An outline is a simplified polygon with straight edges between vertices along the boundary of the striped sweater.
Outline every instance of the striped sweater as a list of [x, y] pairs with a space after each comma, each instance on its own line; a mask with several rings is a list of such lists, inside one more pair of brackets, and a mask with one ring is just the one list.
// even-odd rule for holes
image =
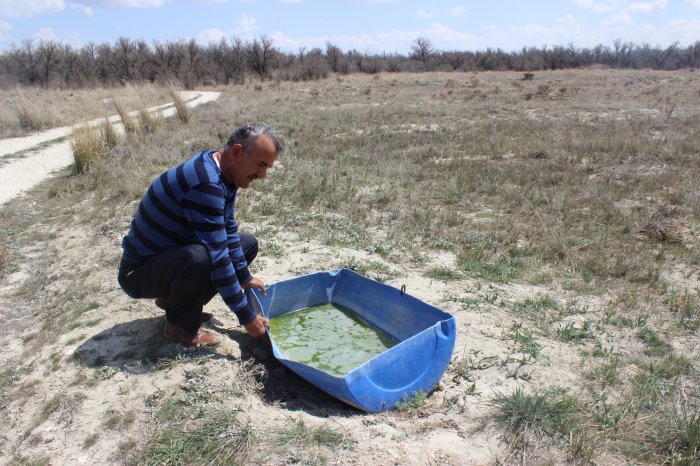
[[207, 248], [212, 266], [211, 279], [220, 296], [237, 317], [243, 326], [255, 319], [255, 313], [249, 305], [241, 287], [252, 279], [240, 242], [237, 223], [234, 218], [234, 207], [237, 189], [224, 181], [220, 169], [213, 157], [214, 150], [198, 152], [190, 159], [160, 175], [151, 185], [145, 194], [132, 221], [129, 233], [123, 238], [124, 261], [131, 265], [139, 265], [154, 254], [182, 245], [201, 244]]

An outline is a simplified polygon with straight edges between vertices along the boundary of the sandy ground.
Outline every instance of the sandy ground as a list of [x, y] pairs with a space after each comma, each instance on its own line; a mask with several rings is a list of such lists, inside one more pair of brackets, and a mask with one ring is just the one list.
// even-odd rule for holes
[[[126, 205], [99, 228], [83, 228], [75, 214], [96, 200], [87, 199], [54, 215], [62, 220], [38, 225], [17, 253], [27, 261], [4, 279], [0, 294], [0, 308], [6, 324], [0, 331], [0, 366], [11, 370], [12, 387], [0, 409], [0, 463], [70, 465], [108, 465], [121, 463], [133, 446], [158, 433], [154, 413], [167, 399], [198, 406], [187, 385], [194, 375], [202, 375], [201, 391], [252, 428], [259, 442], [252, 446], [249, 464], [398, 464], [405, 465], [566, 464], [562, 450], [539, 449], [534, 457], [512, 458], [501, 431], [493, 425], [491, 400], [495, 394], [511, 394], [516, 387], [545, 387], [556, 385], [584, 394], [586, 387], [582, 350], [594, 342], [577, 345], [537, 336], [542, 355], [520, 368], [524, 356], [507, 336], [517, 321], [503, 303], [520, 301], [546, 294], [563, 304], [576, 298], [581, 312], [566, 320], [577, 324], [602, 312], [610, 296], [581, 297], [554, 285], [491, 285], [464, 278], [449, 282], [426, 278], [425, 269], [453, 265], [455, 257], [434, 252], [420, 268], [407, 261], [387, 262], [389, 286], [406, 286], [407, 293], [453, 314], [458, 322], [453, 362], [472, 360], [471, 379], [460, 377], [453, 364], [418, 413], [365, 414], [336, 401], [287, 370], [247, 336], [218, 296], [206, 308], [216, 317], [208, 327], [224, 340], [209, 358], [163, 366], [151, 361], [163, 358], [173, 363], [172, 355], [182, 348], [162, 337], [164, 315], [150, 300], [131, 300], [121, 290], [115, 280], [121, 240], [136, 204]], [[382, 260], [370, 252], [328, 247], [300, 239], [290, 231], [261, 239], [261, 254], [251, 269], [268, 284], [310, 272], [334, 269], [353, 258], [359, 263]], [[66, 142], [44, 148], [1, 167], [2, 203], [38, 182], [44, 175], [71, 163]], [[272, 439], [279, 430], [301, 420], [311, 427], [327, 426], [344, 433], [350, 444], [337, 450], [277, 448]], [[51, 328], [41, 328], [47, 314], [79, 311], [75, 325], [52, 343], [32, 350], [35, 339]], [[0, 143], [2, 154], [13, 154], [68, 133], [55, 132]], [[630, 329], [610, 328], [620, 351], [641, 353], [643, 348]], [[692, 361], [700, 357], [698, 336], [675, 342]], [[42, 285], [29, 273], [44, 264], [51, 279]], [[26, 285], [40, 290], [32, 300], [18, 298]], [[625, 464], [625, 460], [601, 454], [597, 464]], [[243, 231], [263, 231], [267, 225], [242, 222]], [[267, 255], [271, 241], [284, 246], [283, 254]], [[131, 423], [108, 424], [115, 415], [134, 417]], [[73, 288], [79, 280], [81, 292], [90, 292], [83, 301], [75, 297]], [[90, 303], [87, 310], [63, 306], [62, 302]], [[32, 216], [32, 198], [21, 207]], [[203, 100], [216, 98], [215, 93], [200, 93]], [[78, 354], [83, 364], [65, 362]], [[685, 278], [698, 287], [698, 274]], [[239, 386], [254, 387], [236, 395]]]
[[[31, 188], [56, 171], [70, 166], [73, 162], [70, 143], [67, 139], [74, 127], [66, 126], [37, 133], [24, 137], [7, 139], [0, 141], [0, 205]], [[185, 91], [180, 93], [182, 98], [192, 107], [218, 99], [220, 92], [203, 92]], [[170, 103], [147, 109], [151, 112], [157, 112], [165, 117], [173, 116], [176, 112], [174, 104]], [[123, 127], [118, 116], [110, 116], [110, 121], [116, 126], [117, 131], [123, 131]], [[100, 118], [88, 123], [93, 126], [101, 124], [104, 119]], [[132, 112], [135, 117], [137, 112]]]

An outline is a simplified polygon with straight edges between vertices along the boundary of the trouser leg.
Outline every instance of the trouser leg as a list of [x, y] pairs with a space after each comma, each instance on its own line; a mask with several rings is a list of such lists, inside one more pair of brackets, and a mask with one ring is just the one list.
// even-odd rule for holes
[[169, 322], [190, 331], [194, 331], [200, 326], [202, 308], [205, 302], [211, 299], [210, 293], [213, 288], [210, 279], [210, 265], [208, 253], [204, 246], [197, 244], [193, 244], [172, 249], [155, 255], [135, 270], [127, 270], [121, 269], [119, 275], [119, 282], [128, 295], [134, 298], [154, 298], [166, 296], [171, 299], [165, 316]]
[[256, 238], [252, 235], [243, 233], [240, 233], [240, 243], [246, 259], [247, 263], [250, 265], [256, 257], [258, 252], [258, 242]]
[[[198, 243], [165, 251], [154, 256], [134, 270], [121, 266], [119, 272], [119, 283], [127, 294], [133, 298], [148, 298], [169, 297], [166, 313], [166, 317], [169, 322], [190, 331], [196, 330], [201, 325], [201, 314], [203, 306], [213, 298], [216, 292], [210, 277], [210, 262], [206, 248]], [[241, 233], [240, 243], [248, 264], [252, 263], [258, 253], [258, 242], [254, 236]]]

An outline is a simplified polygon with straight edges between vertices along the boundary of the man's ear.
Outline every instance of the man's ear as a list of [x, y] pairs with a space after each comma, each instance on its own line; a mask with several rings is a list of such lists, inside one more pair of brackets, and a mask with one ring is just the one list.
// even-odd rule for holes
[[243, 146], [240, 144], [235, 144], [230, 148], [231, 154], [235, 157], [233, 158], [237, 158], [243, 154]]

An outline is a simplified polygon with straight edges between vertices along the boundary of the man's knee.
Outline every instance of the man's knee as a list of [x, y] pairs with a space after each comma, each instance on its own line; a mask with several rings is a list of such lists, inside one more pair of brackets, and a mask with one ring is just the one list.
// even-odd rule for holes
[[240, 243], [247, 263], [250, 264], [256, 258], [258, 251], [258, 241], [253, 235], [241, 233], [240, 236]]
[[181, 254], [180, 270], [187, 272], [188, 275], [192, 273], [199, 274], [203, 274], [207, 275], [210, 269], [210, 258], [207, 250], [202, 244], [193, 244], [182, 248], [180, 252]]

